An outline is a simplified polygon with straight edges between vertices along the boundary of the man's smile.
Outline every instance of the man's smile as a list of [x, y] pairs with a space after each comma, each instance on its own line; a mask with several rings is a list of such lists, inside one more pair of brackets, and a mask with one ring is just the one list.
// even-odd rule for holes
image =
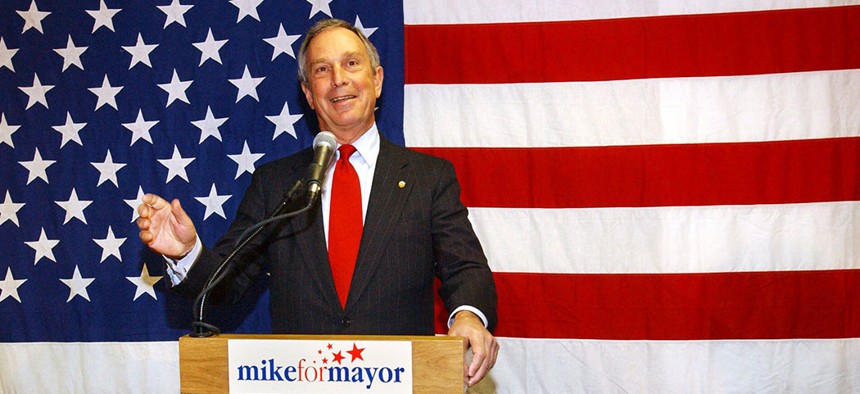
[[351, 99], [357, 97], [354, 95], [347, 95], [345, 96], [341, 96], [335, 97], [329, 100], [329, 101], [333, 103], [337, 103], [346, 100]]

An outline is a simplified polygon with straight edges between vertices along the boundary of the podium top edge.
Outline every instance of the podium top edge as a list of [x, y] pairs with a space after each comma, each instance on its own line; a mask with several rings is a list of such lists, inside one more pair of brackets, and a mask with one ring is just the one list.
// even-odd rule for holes
[[320, 335], [316, 334], [312, 335], [306, 334], [219, 334], [204, 338], [190, 337], [190, 333], [178, 338], [184, 341], [221, 340], [286, 340], [290, 339], [295, 340], [351, 340], [374, 341], [456, 341], [461, 342], [465, 339], [463, 337], [442, 335], [429, 336], [389, 335]]

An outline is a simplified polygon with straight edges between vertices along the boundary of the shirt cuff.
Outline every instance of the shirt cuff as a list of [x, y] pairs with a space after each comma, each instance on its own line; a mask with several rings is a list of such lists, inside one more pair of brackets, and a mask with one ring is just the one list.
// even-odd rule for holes
[[457, 308], [449, 315], [448, 324], [447, 323], [449, 330], [454, 322], [454, 318], [457, 313], [464, 310], [469, 311], [473, 313], [479, 317], [482, 321], [485, 328], [488, 326], [488, 322], [486, 316], [478, 309], [472, 306], [464, 305]]
[[186, 278], [188, 270], [189, 270], [201, 252], [202, 248], [202, 243], [199, 236], [198, 236], [192, 249], [187, 255], [180, 259], [176, 260], [163, 256], [167, 265], [165, 272], [168, 275], [173, 286], [180, 284]]

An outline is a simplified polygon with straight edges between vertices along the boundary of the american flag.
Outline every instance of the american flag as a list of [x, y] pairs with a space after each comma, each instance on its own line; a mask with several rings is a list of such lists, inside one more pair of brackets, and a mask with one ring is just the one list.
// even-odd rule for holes
[[[190, 302], [167, 293], [162, 258], [151, 253], [137, 238], [136, 209], [143, 192], [180, 199], [196, 223], [204, 242], [211, 244], [225, 231], [256, 166], [311, 145], [316, 128], [315, 121], [297, 84], [296, 53], [307, 29], [320, 18], [338, 17], [360, 26], [378, 47], [387, 68], [384, 98], [378, 113], [380, 131], [402, 145], [402, 6], [380, 7], [372, 1], [278, 1], [242, 0], [194, 2], [183, 0], [149, 2], [104, 0], [76, 1], [25, 0], [0, 3], [0, 111], [0, 236], [3, 252], [0, 261], [0, 343], [62, 343], [66, 349], [77, 343], [172, 341], [190, 330]], [[210, 311], [214, 320], [229, 332], [266, 332], [270, 330], [264, 282], [258, 292], [239, 307]], [[17, 371], [34, 366], [17, 358], [2, 360], [0, 391], [30, 391], [38, 381], [16, 377]], [[47, 359], [51, 352], [29, 351], [28, 360]], [[3, 355], [20, 353], [14, 346]]]
[[[316, 127], [296, 82], [295, 53], [306, 29], [317, 19], [334, 16], [361, 26], [380, 51], [386, 79], [377, 118], [381, 132], [391, 140], [454, 161], [463, 189], [463, 198], [495, 273], [499, 294], [501, 356], [495, 368], [474, 392], [853, 392], [860, 388], [860, 173], [860, 7], [857, 1], [804, 0], [779, 2], [650, 0], [619, 2], [480, 0], [465, 2], [410, 0], [399, 2], [327, 0], [165, 1], [29, 1], [0, 3], [0, 217], [0, 391], [173, 392], [178, 390], [176, 338], [188, 332], [191, 304], [165, 291], [161, 259], [146, 251], [137, 238], [133, 208], [144, 191], [182, 200], [209, 245], [219, 237], [232, 217], [254, 167], [309, 145]], [[265, 282], [240, 305], [209, 310], [210, 318], [228, 332], [267, 332]]]

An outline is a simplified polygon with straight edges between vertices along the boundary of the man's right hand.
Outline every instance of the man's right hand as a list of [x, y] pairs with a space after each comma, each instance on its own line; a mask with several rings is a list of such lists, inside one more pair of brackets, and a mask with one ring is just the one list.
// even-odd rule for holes
[[152, 251], [173, 259], [179, 259], [190, 253], [196, 242], [196, 229], [191, 219], [181, 206], [179, 200], [175, 199], [170, 203], [155, 194], [145, 194], [142, 198], [142, 202], [138, 208], [139, 217], [137, 223], [140, 230], [139, 237]]

